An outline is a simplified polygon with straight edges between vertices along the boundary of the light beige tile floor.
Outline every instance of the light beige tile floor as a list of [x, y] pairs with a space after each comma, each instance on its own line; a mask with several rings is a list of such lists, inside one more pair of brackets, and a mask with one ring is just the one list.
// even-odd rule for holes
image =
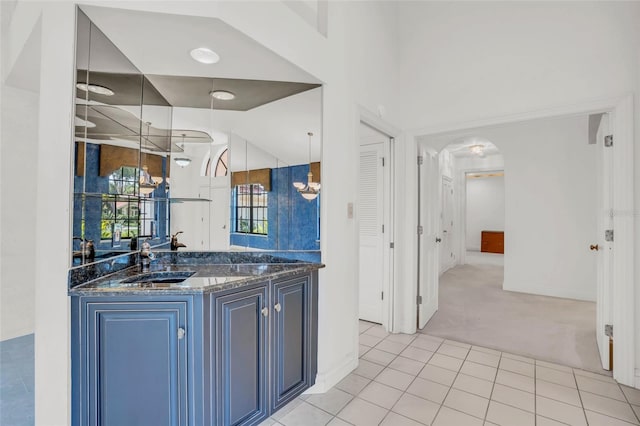
[[619, 426], [640, 425], [640, 390], [619, 385], [611, 377], [477, 346], [421, 334], [412, 335], [388, 334], [378, 325], [360, 321], [360, 366], [325, 394], [303, 395], [272, 416], [262, 425], [307, 426], [323, 425], [336, 426], [354, 425], [359, 426], [419, 426], [423, 425], [444, 426], [537, 426], [566, 425]]

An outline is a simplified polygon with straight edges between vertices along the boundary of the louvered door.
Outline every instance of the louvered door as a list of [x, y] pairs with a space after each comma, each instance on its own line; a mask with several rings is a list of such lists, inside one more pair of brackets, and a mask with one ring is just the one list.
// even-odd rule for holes
[[365, 320], [382, 324], [382, 297], [384, 272], [383, 239], [383, 212], [384, 200], [383, 169], [382, 164], [384, 153], [384, 143], [369, 144], [360, 147], [359, 196], [360, 271], [359, 298], [359, 318]]

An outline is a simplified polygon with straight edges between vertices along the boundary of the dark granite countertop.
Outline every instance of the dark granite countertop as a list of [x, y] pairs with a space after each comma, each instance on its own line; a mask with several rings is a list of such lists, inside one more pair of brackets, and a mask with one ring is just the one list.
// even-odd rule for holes
[[[138, 295], [185, 294], [196, 294], [217, 292], [250, 285], [267, 280], [286, 277], [319, 269], [325, 266], [320, 263], [307, 262], [262, 254], [247, 254], [243, 255], [233, 254], [230, 259], [216, 254], [206, 255], [199, 253], [189, 256], [188, 251], [178, 255], [169, 253], [165, 255], [160, 254], [148, 269], [143, 270], [137, 262], [137, 254], [122, 264], [123, 268], [107, 274], [96, 273], [102, 265], [87, 265], [85, 270], [80, 269], [71, 271], [69, 296], [122, 295], [127, 294]], [[172, 278], [185, 278], [182, 282], [173, 282]], [[144, 282], [131, 282], [140, 280]]]

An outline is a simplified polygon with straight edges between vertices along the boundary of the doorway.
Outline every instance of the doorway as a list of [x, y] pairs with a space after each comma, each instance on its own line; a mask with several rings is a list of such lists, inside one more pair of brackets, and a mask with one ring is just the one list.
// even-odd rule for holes
[[361, 121], [360, 126], [358, 211], [359, 223], [359, 319], [377, 323], [389, 328], [389, 302], [391, 294], [390, 287], [392, 271], [391, 265], [392, 259], [391, 245], [393, 229], [392, 210], [393, 195], [391, 180], [393, 163], [392, 152], [393, 138]]
[[[505, 158], [515, 158], [507, 186], [508, 194], [518, 194], [519, 198], [507, 206], [505, 237], [505, 276], [502, 291], [508, 291], [510, 295], [560, 298], [559, 303], [571, 299], [579, 300], [578, 304], [593, 303], [591, 323], [595, 323], [596, 301], [598, 308], [598, 328], [592, 327], [591, 332], [595, 340], [596, 330], [599, 335], [605, 311], [611, 313], [611, 309], [605, 302], [611, 290], [601, 283], [611, 282], [610, 277], [602, 279], [596, 272], [596, 265], [599, 271], [603, 256], [589, 251], [589, 246], [605, 237], [600, 235], [597, 215], [610, 208], [595, 199], [596, 188], [602, 185], [602, 176], [597, 178], [593, 172], [604, 158], [596, 152], [605, 141], [599, 140], [599, 145], [587, 147], [587, 131], [588, 113], [581, 116], [563, 116], [483, 128], [481, 132], [492, 140], [501, 142], [500, 146], [505, 149]], [[575, 133], [584, 145], [566, 150], [557, 144], [550, 150], [542, 143], [537, 143], [536, 138], [549, 139], [546, 134], [539, 133], [531, 127], [542, 122], [543, 127], [554, 128], [565, 122], [580, 128]], [[547, 268], [547, 273], [543, 278], [527, 280], [525, 276], [527, 272], [524, 262], [528, 262], [541, 269]], [[585, 170], [579, 170], [572, 165], [582, 151], [577, 150], [584, 150], [593, 160]], [[520, 127], [525, 141], [520, 147], [503, 141], [515, 139], [507, 132]], [[531, 199], [546, 205], [546, 209], [535, 209], [535, 215], [527, 216], [524, 210], [532, 208]], [[439, 150], [447, 145], [441, 133], [431, 141], [433, 146], [439, 144]], [[598, 338], [603, 365], [607, 363], [602, 353], [604, 339]], [[555, 288], [559, 281], [574, 283], [561, 289]], [[549, 355], [545, 358], [557, 362], [563, 362], [552, 357], [553, 349], [547, 348]], [[452, 132], [449, 137], [457, 137], [469, 131]], [[430, 219], [422, 211], [421, 218], [425, 223]], [[559, 309], [578, 310], [576, 306], [567, 306]], [[466, 264], [464, 252], [458, 264]], [[549, 221], [563, 223], [546, 226]], [[592, 349], [597, 352], [597, 347], [594, 340]], [[425, 264], [425, 259], [419, 259], [419, 264]], [[519, 334], [526, 334], [526, 326]], [[517, 340], [517, 332], [510, 340]], [[442, 239], [443, 233], [435, 238]], [[563, 133], [563, 138], [567, 138], [567, 133]]]

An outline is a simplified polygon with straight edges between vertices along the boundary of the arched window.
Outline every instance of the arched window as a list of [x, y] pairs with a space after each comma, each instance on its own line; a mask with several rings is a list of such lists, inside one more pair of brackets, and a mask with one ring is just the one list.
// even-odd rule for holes
[[[227, 176], [228, 172], [228, 148], [225, 148], [220, 154], [215, 161], [215, 167], [213, 177], [220, 177]], [[209, 159], [205, 175], [207, 176], [211, 176], [211, 169], [212, 159]]]

